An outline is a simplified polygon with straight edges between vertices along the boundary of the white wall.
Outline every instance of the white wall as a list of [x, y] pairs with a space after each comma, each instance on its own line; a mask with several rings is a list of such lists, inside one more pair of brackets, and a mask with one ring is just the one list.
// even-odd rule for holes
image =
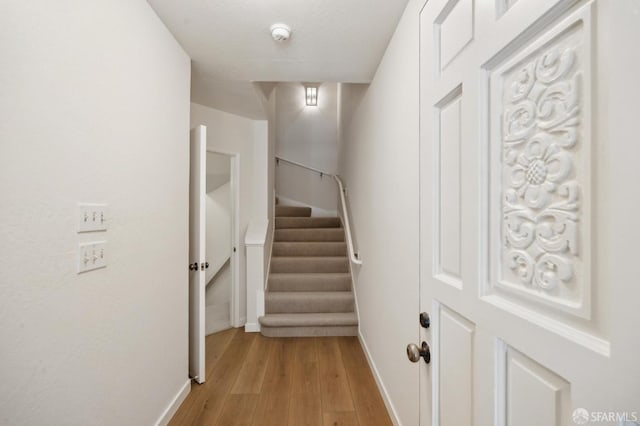
[[349, 83], [340, 83], [338, 86], [338, 157], [338, 170], [345, 170], [344, 162], [346, 157], [344, 152], [345, 134], [346, 129], [350, 127], [353, 116], [369, 87], [369, 84]]
[[266, 163], [267, 161], [267, 189], [268, 193], [267, 208], [268, 220], [273, 223], [274, 207], [274, 198], [273, 194], [275, 190], [275, 156], [276, 142], [277, 96], [277, 92], [275, 89], [278, 83], [262, 83], [254, 82], [253, 86], [256, 96], [259, 101], [267, 119], [267, 137], [268, 143]]
[[[338, 149], [338, 85], [334, 83], [324, 83], [318, 87], [318, 107], [305, 106], [305, 87], [300, 83], [279, 83], [276, 87], [276, 155], [331, 174], [337, 173]], [[275, 184], [277, 192], [284, 200], [291, 199], [324, 210], [336, 212], [337, 208], [337, 191], [335, 183], [330, 179], [321, 179], [319, 174], [281, 162], [275, 169]]]
[[205, 313], [205, 333], [208, 335], [231, 327], [230, 314], [230, 290], [232, 282], [232, 276], [230, 262], [227, 261], [216, 274], [207, 286], [205, 300], [206, 304]]
[[280, 205], [308, 206], [312, 206], [312, 216], [336, 216], [337, 212], [338, 196], [339, 195], [336, 182], [330, 175], [326, 175], [322, 176], [318, 173], [288, 163], [281, 160], [276, 167], [276, 177], [275, 184]]
[[[230, 256], [231, 256], [232, 232], [230, 177], [230, 157], [225, 155], [207, 152], [207, 178], [209, 182], [209, 176], [217, 176], [216, 183], [226, 179], [226, 183], [218, 187], [207, 185], [206, 202], [206, 258], [210, 266], [205, 272], [206, 291], [205, 296], [206, 302], [205, 325], [205, 331], [207, 335], [230, 327], [231, 279]], [[227, 173], [212, 173], [227, 169]], [[213, 187], [213, 191], [208, 190]]]
[[360, 318], [361, 335], [368, 348], [401, 423], [405, 425], [418, 425], [419, 402], [418, 364], [408, 362], [405, 352], [406, 345], [411, 342], [418, 343], [419, 284], [419, 110], [419, 49], [419, 10], [424, 0], [410, 0], [403, 16], [369, 88], [364, 95], [347, 128], [343, 130], [344, 142], [340, 173], [348, 186], [353, 228], [358, 239], [358, 245], [364, 264], [356, 275], [356, 285]]
[[[238, 184], [239, 204], [239, 217], [240, 239], [237, 253], [239, 265], [240, 303], [240, 319], [243, 324], [246, 318], [246, 258], [244, 238], [249, 222], [253, 219], [265, 219], [267, 194], [267, 176], [256, 180], [255, 173], [257, 159], [255, 155], [256, 132], [264, 137], [261, 143], [268, 145], [267, 132], [259, 130], [266, 128], [266, 122], [253, 120], [227, 113], [191, 102], [191, 127], [201, 124], [207, 126], [207, 147], [212, 150], [226, 153], [239, 154], [239, 180]], [[267, 164], [267, 157], [260, 160]], [[264, 172], [268, 170], [265, 165]]]
[[[256, 165], [259, 174], [255, 176], [257, 184], [261, 186], [260, 180], [265, 179], [267, 184], [266, 197], [267, 228], [264, 246], [262, 250], [262, 271], [263, 283], [255, 283], [247, 288], [262, 289], [266, 288], [269, 267], [270, 263], [275, 227], [275, 158], [276, 136], [277, 102], [277, 91], [275, 90], [277, 83], [266, 82], [262, 83], [254, 82], [253, 85], [255, 93], [267, 118], [266, 125], [255, 129], [256, 144], [263, 139], [266, 132], [267, 144], [266, 149], [259, 149], [263, 156]], [[253, 326], [249, 324], [249, 328], [259, 328], [257, 320], [259, 312], [254, 308], [254, 315], [247, 315], [248, 321], [250, 317], [255, 319]], [[255, 304], [248, 302], [248, 306], [259, 305], [257, 298]], [[264, 306], [258, 308], [263, 313]], [[259, 301], [263, 301], [262, 294]], [[249, 267], [256, 267], [259, 265], [253, 265]]]
[[318, 87], [318, 106], [314, 107], [305, 106], [305, 87], [300, 83], [279, 83], [276, 88], [277, 92], [276, 107], [277, 112], [276, 123], [276, 155], [314, 167], [334, 174], [337, 169], [337, 134], [337, 83], [324, 83]]
[[[179, 391], [188, 383], [188, 160], [190, 60], [144, 0], [92, 0], [88, 1], [8, 0], [3, 2], [0, 24], [0, 328], [0, 425], [149, 425], [155, 423]], [[77, 202], [105, 202], [109, 204], [108, 231], [77, 235], [75, 219]], [[107, 239], [107, 268], [77, 275], [76, 271], [78, 243]]]
[[206, 192], [209, 193], [215, 190], [226, 183], [230, 181], [231, 165], [230, 156], [224, 154], [220, 154], [212, 152], [207, 152], [206, 167], [207, 167], [206, 178]]
[[268, 158], [269, 154], [268, 131], [268, 126], [266, 121], [256, 121], [253, 128], [253, 175], [254, 201], [253, 205], [254, 213], [253, 218], [266, 219], [269, 214], [269, 205], [270, 191], [266, 190], [269, 178], [269, 163]]
[[205, 282], [209, 283], [214, 276], [230, 257], [232, 244], [232, 220], [231, 215], [232, 211], [231, 176], [231, 159], [229, 155], [212, 152], [206, 152], [206, 194], [205, 198], [206, 208], [206, 258], [210, 265], [205, 274]]
[[231, 200], [230, 183], [228, 182], [213, 191], [207, 193], [205, 198], [206, 208], [206, 258], [210, 265], [205, 274], [205, 282], [209, 282], [218, 271], [227, 261], [231, 255], [232, 231], [231, 227], [232, 223], [231, 219]]

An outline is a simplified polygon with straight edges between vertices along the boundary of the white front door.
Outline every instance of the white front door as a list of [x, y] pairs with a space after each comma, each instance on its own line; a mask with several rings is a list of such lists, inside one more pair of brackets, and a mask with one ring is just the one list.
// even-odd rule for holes
[[189, 229], [190, 235], [189, 258], [190, 265], [189, 296], [189, 375], [199, 383], [203, 383], [205, 379], [205, 281], [206, 210], [205, 196], [206, 192], [206, 127], [201, 125], [191, 130], [190, 147], [190, 206]]
[[638, 264], [640, 193], [640, 146], [638, 134], [640, 88], [640, 0], [428, 0], [420, 14], [421, 206], [421, 310], [430, 314], [431, 326], [422, 330], [421, 337], [431, 346], [431, 364], [421, 363], [421, 425], [448, 426], [506, 426], [631, 425], [640, 422], [640, 283]]

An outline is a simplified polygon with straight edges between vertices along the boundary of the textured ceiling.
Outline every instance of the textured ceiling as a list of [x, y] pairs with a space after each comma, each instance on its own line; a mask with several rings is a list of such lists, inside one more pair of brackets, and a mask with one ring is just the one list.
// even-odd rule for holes
[[[147, 0], [191, 57], [193, 67], [192, 98], [195, 102], [255, 118], [263, 116], [250, 82], [261, 81], [350, 82], [363, 83], [370, 82], [408, 0]], [[287, 42], [277, 43], [270, 36], [270, 26], [280, 21], [292, 27], [292, 37]]]

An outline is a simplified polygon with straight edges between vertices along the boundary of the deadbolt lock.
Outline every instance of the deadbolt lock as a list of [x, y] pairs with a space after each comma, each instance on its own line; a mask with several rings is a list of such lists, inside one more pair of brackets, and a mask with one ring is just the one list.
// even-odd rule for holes
[[421, 326], [426, 329], [430, 327], [430, 318], [428, 313], [424, 312], [422, 312], [421, 314], [420, 312], [419, 321]]

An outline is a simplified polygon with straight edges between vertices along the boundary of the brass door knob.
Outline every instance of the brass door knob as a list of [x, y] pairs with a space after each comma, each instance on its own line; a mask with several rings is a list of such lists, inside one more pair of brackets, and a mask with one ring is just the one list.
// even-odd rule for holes
[[429, 345], [423, 341], [420, 347], [412, 343], [407, 346], [407, 356], [411, 362], [418, 362], [422, 357], [426, 363], [430, 363], [431, 357]]

